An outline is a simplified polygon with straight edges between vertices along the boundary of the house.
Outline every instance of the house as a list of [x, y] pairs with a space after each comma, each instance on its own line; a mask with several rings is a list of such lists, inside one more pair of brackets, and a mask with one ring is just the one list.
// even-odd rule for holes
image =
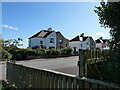
[[95, 49], [95, 43], [92, 37], [90, 36], [84, 36], [84, 34], [80, 34], [82, 35], [79, 35], [70, 40], [69, 45], [72, 49], [73, 49], [74, 53], [78, 53], [79, 49], [85, 49], [83, 50], [90, 49], [88, 50], [92, 49]]
[[29, 40], [29, 48], [32, 48], [37, 46], [42, 48], [49, 49], [53, 48], [58, 49], [60, 49], [68, 46], [69, 40], [64, 37], [60, 32], [56, 32], [53, 30], [51, 29], [53, 28], [49, 28], [46, 30], [42, 30], [32, 36], [28, 38]]
[[109, 42], [108, 44], [109, 40], [110, 39], [106, 39], [100, 38], [96, 40], [95, 41], [96, 45], [96, 49], [104, 50], [109, 49]]

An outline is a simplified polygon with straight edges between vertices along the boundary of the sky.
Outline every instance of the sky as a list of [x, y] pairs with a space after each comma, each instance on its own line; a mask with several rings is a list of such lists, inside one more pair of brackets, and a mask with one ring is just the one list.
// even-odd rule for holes
[[78, 35], [79, 35], [82, 33], [84, 33], [84, 35], [89, 35], [96, 39], [102, 36], [102, 37], [106, 39], [110, 38], [109, 35], [109, 29], [106, 29], [99, 24], [99, 18], [95, 12], [94, 13], [95, 7], [95, 6], [99, 6], [99, 2], [2, 2], [2, 36], [4, 40], [11, 39], [23, 38], [23, 46], [20, 48], [26, 48], [28, 45], [28, 38], [38, 32], [43, 29], [46, 29], [50, 27], [54, 30], [56, 31], [60, 31], [67, 39], [71, 39]]

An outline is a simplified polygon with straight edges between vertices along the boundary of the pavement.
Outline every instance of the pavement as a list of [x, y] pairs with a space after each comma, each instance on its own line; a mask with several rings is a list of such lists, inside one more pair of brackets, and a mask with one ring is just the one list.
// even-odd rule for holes
[[6, 62], [0, 62], [0, 80], [7, 78], [6, 77]]
[[57, 58], [53, 58], [41, 59], [37, 59], [22, 61], [18, 61], [15, 63], [20, 64], [21, 64], [37, 68], [41, 68], [48, 69], [61, 72], [69, 74], [77, 75], [78, 77], [79, 73], [79, 70], [77, 64], [77, 63], [79, 59], [79, 57], [77, 56], [70, 56], [72, 57], [67, 57]]

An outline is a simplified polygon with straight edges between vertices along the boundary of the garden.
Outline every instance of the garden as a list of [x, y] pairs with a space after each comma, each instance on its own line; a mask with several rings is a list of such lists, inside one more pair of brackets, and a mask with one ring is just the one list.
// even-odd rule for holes
[[65, 47], [61, 49], [58, 50], [53, 48], [51, 49], [46, 49], [38, 47], [33, 47], [32, 49], [28, 49], [18, 48], [23, 45], [21, 43], [22, 39], [20, 38], [16, 39], [2, 40], [0, 40], [1, 42], [1, 46], [3, 47], [0, 47], [0, 51], [2, 51], [2, 55], [1, 57], [3, 61], [12, 60], [24, 60], [42, 58], [49, 58], [64, 57], [73, 55], [73, 50], [69, 47]]

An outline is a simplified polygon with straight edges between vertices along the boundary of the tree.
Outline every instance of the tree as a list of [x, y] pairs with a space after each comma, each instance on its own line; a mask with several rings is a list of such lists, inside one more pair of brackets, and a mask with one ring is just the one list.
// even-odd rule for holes
[[14, 51], [18, 49], [18, 46], [21, 46], [23, 44], [19, 44], [21, 43], [19, 42], [23, 40], [21, 38], [15, 39], [3, 40], [1, 37], [0, 40], [0, 59], [5, 60], [10, 60]]
[[108, 60], [105, 62], [103, 68], [104, 68], [103, 70], [105, 71], [104, 75], [105, 73], [104, 79], [109, 80], [107, 81], [111, 81], [117, 83], [119, 83], [120, 85], [120, 68], [119, 70], [120, 66], [120, 1], [118, 2], [110, 2], [104, 3], [106, 2], [101, 2], [100, 6], [96, 7], [95, 13], [97, 13], [99, 17], [99, 22], [101, 25], [103, 27], [108, 28], [106, 27], [110, 28], [110, 32], [111, 38], [109, 45], [110, 45], [110, 52], [111, 52], [109, 60]]
[[110, 2], [104, 3], [106, 2], [101, 2], [100, 6], [96, 7], [95, 13], [97, 13], [99, 17], [99, 22], [103, 28], [104, 27], [107, 28], [107, 27], [111, 28], [110, 32], [111, 38], [110, 45], [110, 49], [112, 53], [112, 55], [113, 53], [115, 57], [116, 55], [116, 58], [120, 57], [120, 1], [118, 2]]
[[19, 48], [18, 47], [18, 46], [22, 46], [24, 44], [20, 44], [21, 41], [24, 41], [20, 38], [16, 39], [12, 39], [6, 40], [2, 40], [2, 47], [7, 51], [10, 53], [12, 53]]

